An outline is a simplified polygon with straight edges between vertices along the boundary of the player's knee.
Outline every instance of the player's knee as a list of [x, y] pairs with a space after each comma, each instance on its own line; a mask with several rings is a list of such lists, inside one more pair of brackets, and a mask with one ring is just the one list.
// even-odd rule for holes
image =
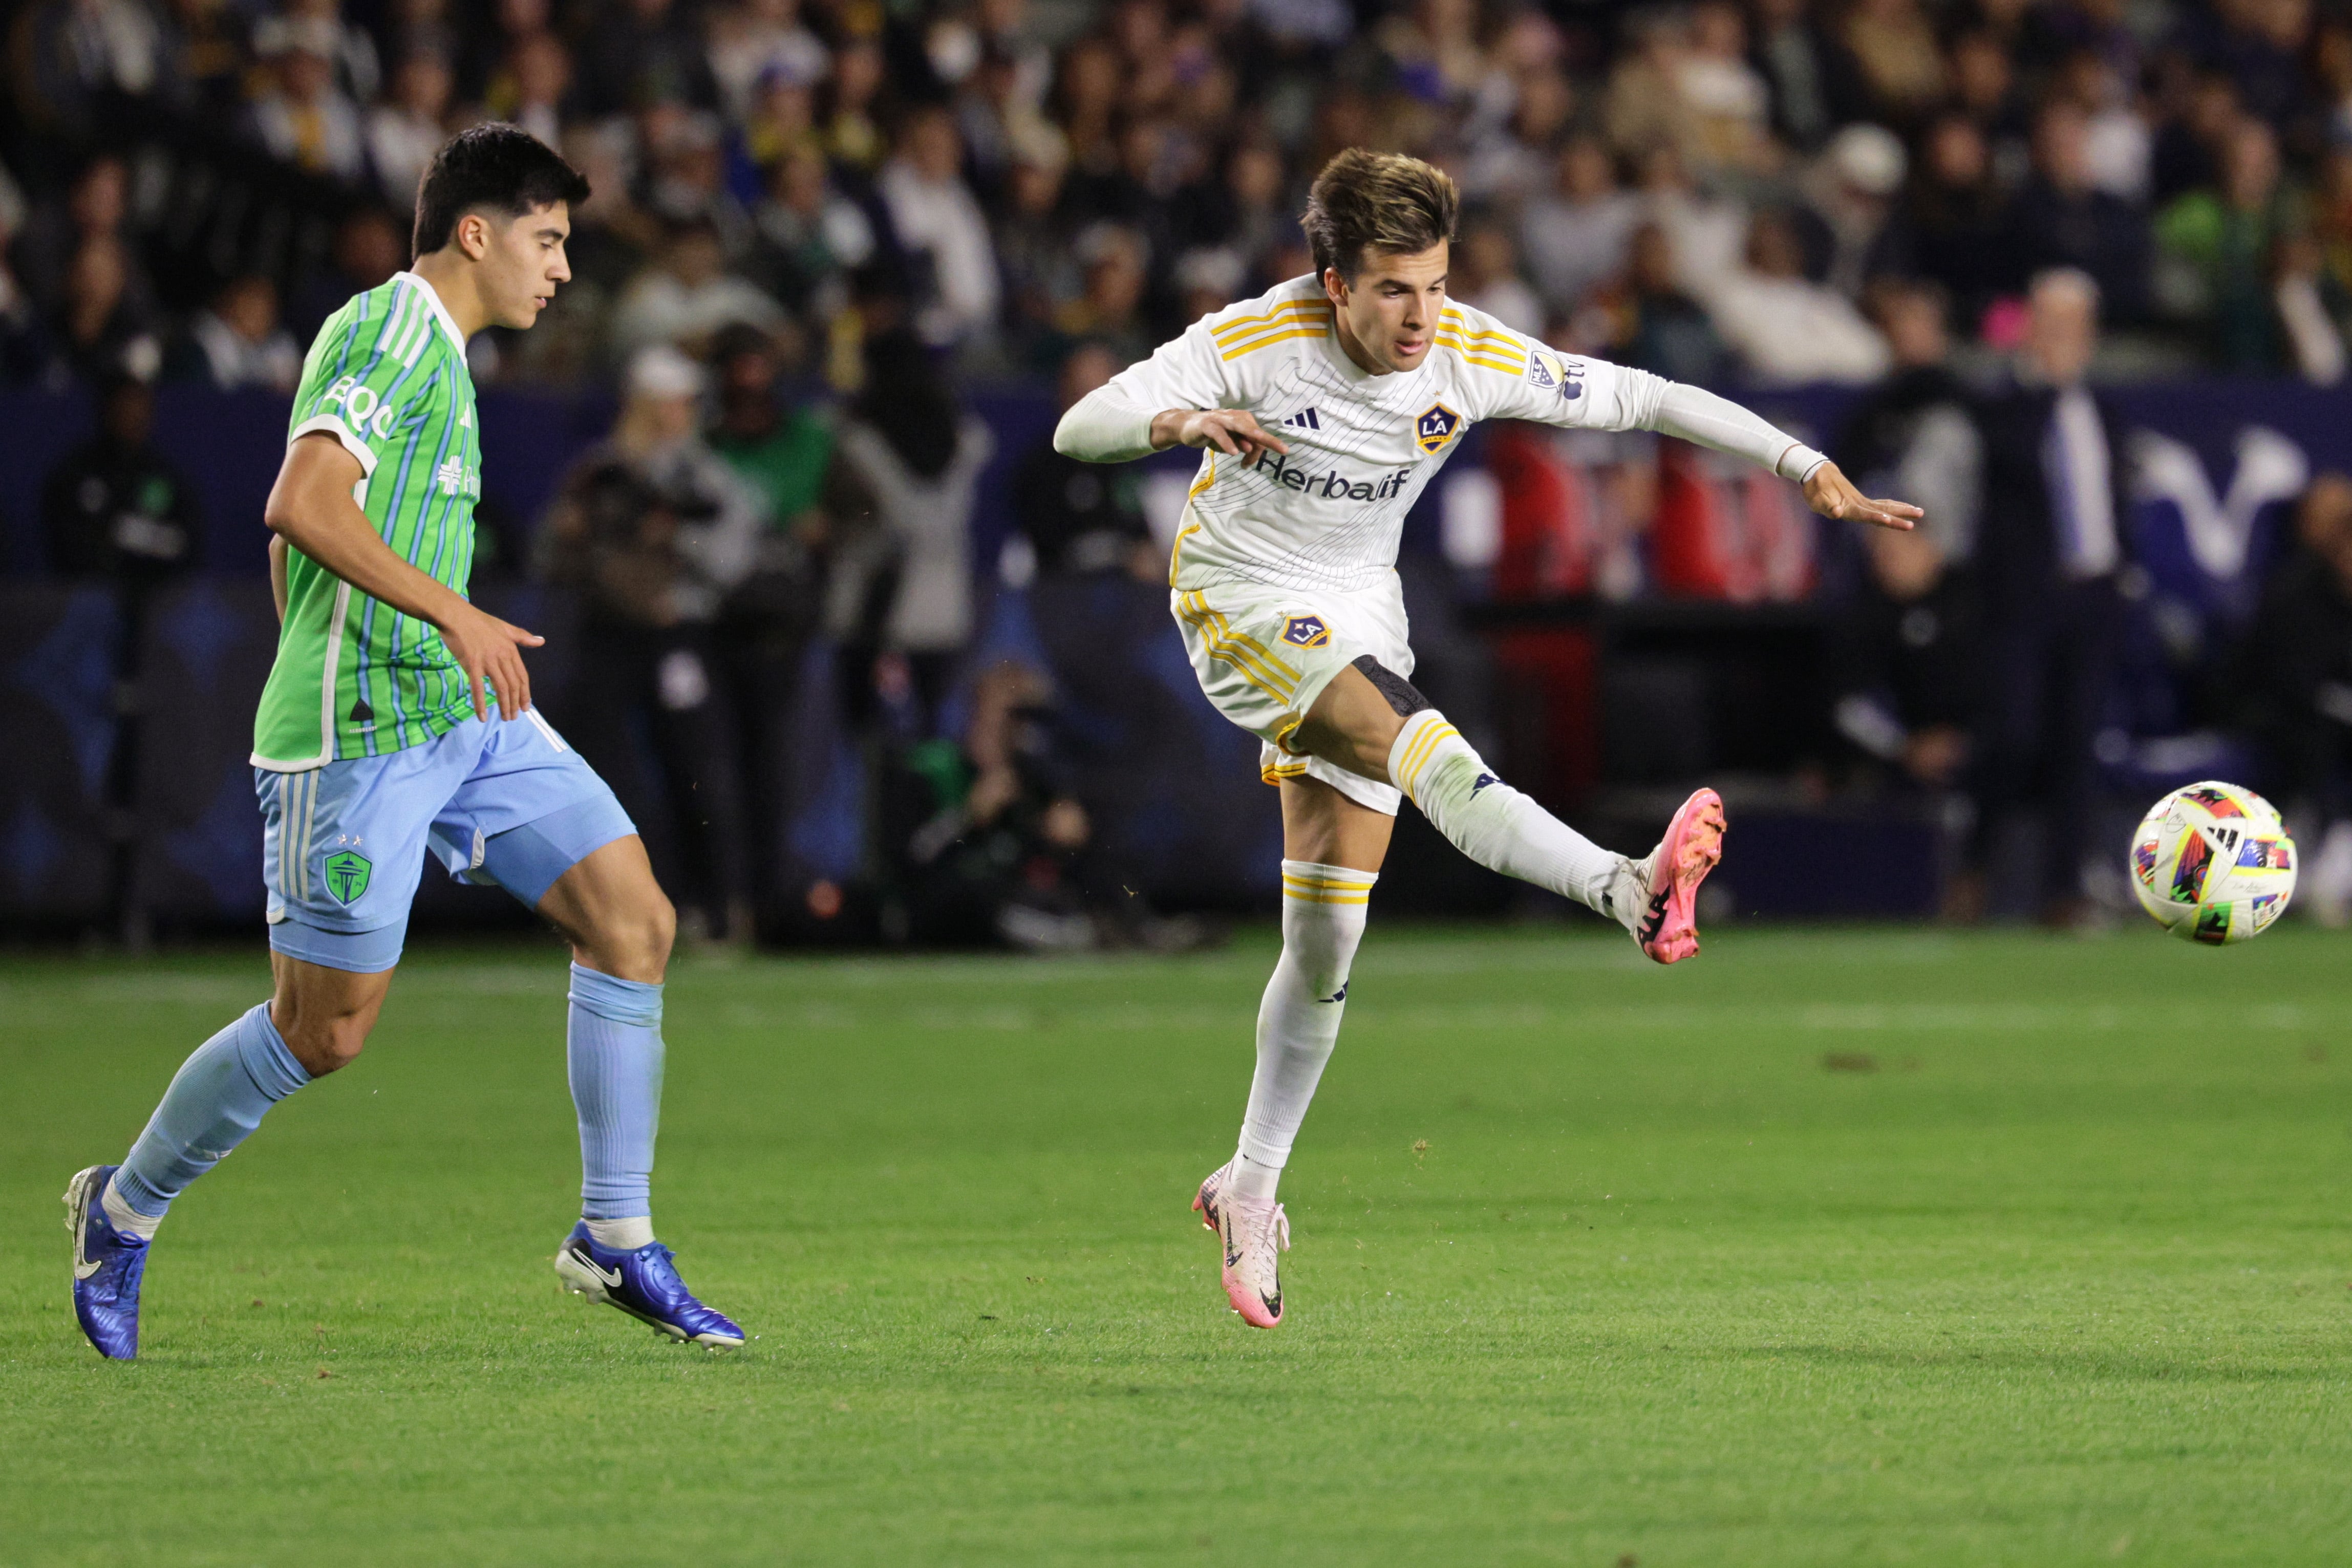
[[675, 942], [677, 917], [670, 900], [657, 888], [604, 918], [586, 946], [597, 961], [591, 966], [626, 978], [653, 983], [662, 978]]
[[362, 1051], [372, 1030], [373, 1017], [372, 1009], [368, 1013], [308, 1017], [299, 1016], [280, 1025], [280, 1032], [289, 1051], [314, 1079], [349, 1065]]

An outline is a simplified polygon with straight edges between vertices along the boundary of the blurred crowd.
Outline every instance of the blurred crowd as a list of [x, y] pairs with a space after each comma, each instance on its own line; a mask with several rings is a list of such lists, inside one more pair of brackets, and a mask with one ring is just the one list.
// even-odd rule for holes
[[[1946, 292], [1962, 343], [2013, 346], [2025, 280], [2048, 267], [2079, 267], [2102, 287], [2117, 373], [2202, 366], [2336, 379], [2352, 301], [2352, 19], [2303, 0], [1738, 0], [1633, 6], [1479, 0], [19, 0], [7, 32], [9, 125], [0, 147], [0, 378], [59, 381], [134, 359], [145, 371], [282, 387], [325, 310], [398, 265], [421, 167], [446, 135], [485, 116], [516, 120], [564, 150], [595, 182], [572, 246], [577, 279], [540, 330], [478, 349], [483, 378], [605, 379], [649, 343], [701, 353], [722, 327], [757, 328], [793, 371], [853, 380], [864, 294], [901, 298], [919, 340], [975, 374], [1048, 369], [1079, 339], [1132, 359], [1208, 308], [1307, 269], [1295, 218], [1312, 172], [1344, 145], [1410, 149], [1452, 170], [1468, 198], [1455, 292], [1527, 331], [1693, 381], [1870, 381], [1889, 365], [1884, 286], [1929, 281]], [[238, 155], [307, 183], [289, 224], [333, 214], [332, 234], [307, 240], [188, 216], [191, 148], [211, 150], [196, 183], [239, 186]]]
[[41, 504], [53, 568], [152, 578], [193, 559], [203, 519], [147, 434], [159, 381], [289, 391], [318, 322], [404, 263], [415, 187], [440, 141], [486, 116], [515, 120], [563, 150], [595, 185], [573, 221], [572, 280], [532, 332], [485, 332], [468, 350], [479, 382], [616, 389], [621, 417], [502, 565], [568, 591], [593, 626], [570, 726], [592, 752], [645, 759], [636, 795], [693, 919], [739, 933], [779, 898], [829, 919], [855, 892], [794, 881], [782, 831], [812, 677], [822, 649], [823, 722], [859, 743], [884, 934], [1059, 943], [1191, 940], [1125, 893], [1076, 790], [1085, 738], [1057, 715], [1088, 660], [972, 664], [990, 580], [1068, 594], [1064, 620], [1119, 582], [1148, 615], [1157, 565], [1134, 475], [1009, 452], [1014, 540], [1003, 561], [974, 559], [971, 519], [996, 442], [958, 392], [975, 380], [1055, 378], [1066, 403], [1210, 309], [1308, 269], [1297, 218], [1312, 172], [1349, 144], [1409, 149], [1450, 169], [1466, 196], [1452, 292], [1549, 342], [1701, 383], [1856, 388], [1845, 428], [1818, 432], [1870, 487], [1927, 503], [1936, 527], [1916, 537], [1820, 535], [1787, 492], [1674, 446], [1524, 430], [1494, 433], [1499, 547], [1468, 561], [1493, 597], [1817, 599], [1830, 625], [1821, 734], [1804, 754], [1829, 786], [1924, 791], [1963, 802], [1979, 889], [2021, 814], [2038, 821], [2034, 901], [2064, 920], [2084, 892], [2066, 844], [2094, 842], [2103, 803], [2190, 768], [2233, 768], [2328, 823], [2325, 908], [2352, 915], [2352, 665], [2330, 662], [2352, 645], [2352, 483], [2296, 473], [2296, 535], [2236, 598], [2180, 612], [2124, 525], [2127, 455], [2100, 385], [2215, 371], [2336, 382], [2352, 323], [2352, 16], [2297, 0], [1707, 0], [1671, 6], [1393, 0], [22, 0], [9, 20], [0, 135], [0, 384], [100, 389], [99, 433], [51, 475]]

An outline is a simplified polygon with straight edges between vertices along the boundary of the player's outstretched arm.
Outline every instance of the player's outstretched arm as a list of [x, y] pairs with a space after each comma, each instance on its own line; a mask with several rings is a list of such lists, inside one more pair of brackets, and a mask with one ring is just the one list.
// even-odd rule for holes
[[1821, 515], [1907, 531], [1925, 516], [1920, 507], [1895, 500], [1875, 500], [1864, 497], [1826, 455], [1804, 445], [1748, 409], [1698, 387], [1630, 371], [1631, 392], [1635, 400], [1652, 402], [1645, 415], [1635, 421], [1643, 427], [1745, 457], [1801, 485], [1810, 506]]
[[264, 520], [278, 539], [369, 596], [436, 627], [452, 656], [469, 676], [477, 717], [487, 717], [485, 681], [494, 688], [501, 717], [512, 719], [530, 706], [529, 676], [520, 649], [542, 644], [544, 639], [481, 612], [459, 594], [394, 554], [352, 497], [362, 472], [358, 461], [335, 438], [322, 433], [305, 435], [291, 444], [265, 507]]

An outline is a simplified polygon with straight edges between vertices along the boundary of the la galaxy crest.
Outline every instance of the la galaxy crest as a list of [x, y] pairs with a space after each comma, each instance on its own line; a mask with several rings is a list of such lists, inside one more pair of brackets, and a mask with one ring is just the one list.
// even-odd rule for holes
[[1287, 644], [1303, 649], [1319, 648], [1328, 644], [1330, 634], [1327, 624], [1319, 616], [1305, 614], [1286, 616], [1281, 640]]
[[1424, 453], [1433, 455], [1444, 447], [1462, 426], [1462, 416], [1441, 402], [1433, 404], [1416, 418], [1414, 431], [1416, 443]]

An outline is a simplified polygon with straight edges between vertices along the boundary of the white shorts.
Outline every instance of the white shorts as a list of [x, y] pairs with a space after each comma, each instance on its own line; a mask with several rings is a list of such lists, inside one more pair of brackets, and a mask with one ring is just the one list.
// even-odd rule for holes
[[1261, 775], [1269, 785], [1300, 776], [1317, 779], [1369, 809], [1394, 816], [1402, 798], [1399, 789], [1290, 749], [1286, 742], [1326, 686], [1342, 670], [1367, 654], [1399, 677], [1409, 677], [1414, 666], [1400, 581], [1393, 573], [1370, 589], [1349, 591], [1280, 589], [1242, 582], [1171, 591], [1171, 607], [1202, 692], [1225, 717], [1262, 739]]

